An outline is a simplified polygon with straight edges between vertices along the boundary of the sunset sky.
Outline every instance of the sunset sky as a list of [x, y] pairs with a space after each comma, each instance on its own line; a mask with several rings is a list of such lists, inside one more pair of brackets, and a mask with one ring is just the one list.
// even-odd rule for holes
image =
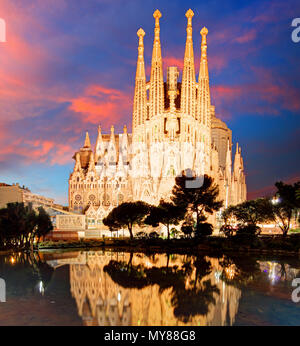
[[149, 78], [153, 39], [154, 21], [152, 14], [157, 7], [162, 13], [161, 24], [161, 37], [164, 72], [169, 65], [175, 65], [182, 69], [186, 35], [186, 21], [185, 12], [190, 8], [194, 11], [193, 32], [196, 74], [199, 69], [200, 41], [200, 29], [205, 25], [208, 29], [208, 57], [212, 102], [216, 107], [216, 115], [226, 122], [233, 132], [233, 141], [241, 144], [245, 167], [249, 198], [270, 194], [274, 181], [281, 180], [290, 183], [300, 179], [300, 41], [297, 45], [291, 39], [291, 21], [300, 15], [300, 1], [259, 1], [125, 0], [0, 0], [0, 17], [6, 21], [6, 43], [0, 43], [0, 182], [13, 183], [17, 182], [30, 188], [32, 192], [54, 198], [59, 203], [67, 204], [68, 177], [74, 166], [73, 153], [83, 145], [85, 132], [89, 131], [94, 146], [99, 123], [106, 133], [114, 123], [117, 132], [122, 130], [125, 123], [131, 131], [132, 105], [138, 41], [136, 33], [141, 26], [145, 31], [145, 54], [147, 78]]

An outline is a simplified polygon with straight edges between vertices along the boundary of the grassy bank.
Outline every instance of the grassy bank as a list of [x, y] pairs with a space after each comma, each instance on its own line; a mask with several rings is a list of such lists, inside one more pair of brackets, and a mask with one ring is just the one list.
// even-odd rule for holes
[[300, 234], [294, 234], [284, 238], [280, 236], [265, 236], [253, 238], [237, 237], [228, 238], [220, 237], [210, 237], [202, 239], [173, 239], [169, 240], [165, 239], [136, 239], [132, 240], [128, 239], [114, 239], [70, 241], [44, 242], [39, 244], [39, 250], [54, 249], [85, 249], [87, 250], [97, 248], [111, 248], [128, 251], [155, 252], [185, 252], [195, 253], [199, 251], [203, 251], [217, 253], [233, 252], [262, 253], [282, 254], [291, 255], [300, 255]]

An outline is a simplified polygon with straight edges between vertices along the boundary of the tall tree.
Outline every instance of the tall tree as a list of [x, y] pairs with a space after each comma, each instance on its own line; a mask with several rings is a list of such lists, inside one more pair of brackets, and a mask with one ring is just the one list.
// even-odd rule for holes
[[37, 226], [35, 229], [34, 236], [37, 237], [37, 243], [39, 243], [40, 239], [48, 234], [53, 228], [53, 226], [50, 218], [43, 207], [39, 207], [41, 208], [38, 208], [39, 213], [37, 216], [37, 221], [36, 219]]
[[255, 200], [246, 201], [234, 206], [230, 206], [223, 212], [222, 217], [226, 224], [221, 227], [225, 235], [230, 236], [233, 234], [233, 229], [230, 228], [230, 224], [227, 222], [234, 220], [238, 221], [238, 228], [236, 232], [237, 235], [246, 236], [254, 236], [260, 234], [261, 228], [257, 225], [267, 222], [274, 221], [274, 215], [273, 206], [271, 202], [268, 198], [259, 198]]
[[269, 199], [265, 198], [259, 198], [255, 200], [249, 200], [234, 206], [229, 206], [223, 213], [223, 219], [227, 220], [231, 217], [234, 216], [239, 223], [246, 224], [250, 224], [257, 227], [257, 224], [272, 221], [273, 215], [272, 204]]
[[170, 240], [170, 225], [178, 225], [180, 221], [184, 218], [184, 213], [185, 215], [184, 209], [169, 202], [165, 202], [162, 198], [158, 206], [151, 206], [149, 215], [146, 218], [144, 222], [150, 226], [157, 227], [160, 223], [167, 227], [167, 236]]
[[135, 224], [140, 225], [142, 224], [144, 219], [150, 210], [150, 205], [142, 201], [138, 201], [136, 202], [125, 202], [121, 204], [110, 212], [107, 217], [103, 219], [103, 224], [108, 227], [111, 231], [115, 231], [122, 228], [127, 227], [130, 234], [130, 239], [133, 239], [133, 227]]
[[6, 208], [0, 209], [0, 235], [1, 245], [7, 247], [29, 248], [33, 243], [35, 239], [45, 235], [52, 229], [52, 224], [49, 216], [43, 208], [38, 209], [39, 213], [37, 214], [30, 203], [27, 205], [23, 203], [9, 203]]
[[[213, 178], [209, 177], [208, 175], [204, 175], [203, 184], [197, 184], [197, 178], [188, 176], [183, 172], [182, 176], [176, 177], [174, 187], [173, 187], [171, 199], [175, 205], [185, 209], [184, 210], [189, 214], [196, 214], [196, 232], [200, 230], [200, 223], [207, 220], [207, 214], [213, 214], [213, 212], [218, 210], [223, 206], [223, 202], [218, 200], [219, 193], [219, 189], [217, 185], [213, 183]], [[191, 183], [194, 179], [195, 184]]]
[[23, 203], [9, 203], [6, 208], [2, 209], [0, 212], [0, 225], [2, 236], [3, 242], [6, 247], [24, 247], [22, 246], [28, 247], [30, 243], [30, 237], [33, 232], [36, 225], [36, 214], [31, 204], [26, 205]]
[[278, 199], [276, 203], [274, 203], [273, 208], [274, 213], [276, 218], [280, 221], [279, 226], [282, 231], [284, 237], [286, 236], [289, 230], [292, 217], [294, 211], [297, 211], [300, 207], [299, 191], [300, 189], [300, 181], [292, 185], [286, 184], [282, 182], [276, 182], [275, 185], [277, 189], [276, 195]]

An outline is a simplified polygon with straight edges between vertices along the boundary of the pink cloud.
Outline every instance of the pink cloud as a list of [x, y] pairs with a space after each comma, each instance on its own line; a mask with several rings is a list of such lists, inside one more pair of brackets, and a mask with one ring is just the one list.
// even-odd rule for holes
[[258, 189], [251, 191], [248, 192], [247, 196], [248, 200], [257, 198], [262, 197], [271, 197], [276, 191], [275, 182], [278, 181], [282, 181], [286, 184], [293, 184], [299, 181], [300, 181], [300, 173], [296, 173], [291, 176], [283, 178], [280, 178], [275, 181], [273, 185], [268, 185]]
[[256, 29], [251, 29], [242, 35], [235, 38], [234, 39], [233, 41], [239, 43], [246, 43], [255, 39], [257, 35], [257, 33]]
[[[119, 90], [110, 88], [100, 85], [89, 85], [85, 90], [82, 95], [71, 100], [70, 110], [82, 114], [81, 118], [84, 123], [88, 122], [94, 124], [104, 123], [105, 125], [116, 123], [120, 120], [125, 113], [131, 114], [132, 110], [131, 100], [133, 96]], [[122, 106], [120, 110], [120, 105]]]
[[254, 82], [237, 85], [212, 85], [211, 89], [213, 102], [215, 103], [217, 113], [221, 110], [222, 117], [226, 118], [230, 117], [230, 110], [233, 108], [241, 112], [252, 112], [258, 114], [264, 114], [279, 115], [282, 109], [288, 110], [292, 112], [300, 112], [300, 105], [299, 90], [293, 86], [289, 85], [287, 81], [281, 77], [273, 74], [269, 69], [252, 67], [251, 69], [254, 75]]
[[0, 159], [8, 159], [12, 155], [17, 155], [21, 156], [21, 160], [23, 163], [28, 165], [34, 162], [44, 163], [48, 162], [53, 165], [54, 164], [58, 164], [62, 165], [72, 161], [72, 156], [74, 153], [75, 149], [72, 145], [68, 144], [56, 143], [55, 141], [47, 140], [28, 140], [20, 138], [4, 146], [6, 147], [1, 146], [0, 151]]

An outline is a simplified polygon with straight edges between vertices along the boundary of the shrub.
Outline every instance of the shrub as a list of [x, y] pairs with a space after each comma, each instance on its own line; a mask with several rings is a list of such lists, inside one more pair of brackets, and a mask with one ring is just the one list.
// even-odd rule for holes
[[213, 226], [209, 223], [199, 223], [196, 230], [195, 235], [197, 237], [209, 236], [210, 235], [213, 233]]
[[157, 232], [153, 231], [149, 233], [149, 238], [151, 239], [155, 239], [159, 238], [159, 234]]
[[246, 225], [242, 224], [244, 225], [239, 225], [237, 231], [236, 230], [236, 235], [239, 236], [254, 237], [260, 234], [261, 232], [261, 228], [256, 225], [250, 224]]
[[191, 237], [191, 236], [193, 232], [193, 226], [187, 223], [183, 223], [183, 225], [181, 227], [181, 231], [183, 232], [185, 236], [190, 237]]
[[146, 233], [142, 231], [141, 231], [137, 233], [135, 237], [138, 239], [147, 239], [148, 237]]
[[229, 225], [225, 225], [227, 224], [223, 225], [220, 229], [220, 233], [224, 233], [225, 236], [228, 237], [232, 236], [235, 230], [233, 226]]

